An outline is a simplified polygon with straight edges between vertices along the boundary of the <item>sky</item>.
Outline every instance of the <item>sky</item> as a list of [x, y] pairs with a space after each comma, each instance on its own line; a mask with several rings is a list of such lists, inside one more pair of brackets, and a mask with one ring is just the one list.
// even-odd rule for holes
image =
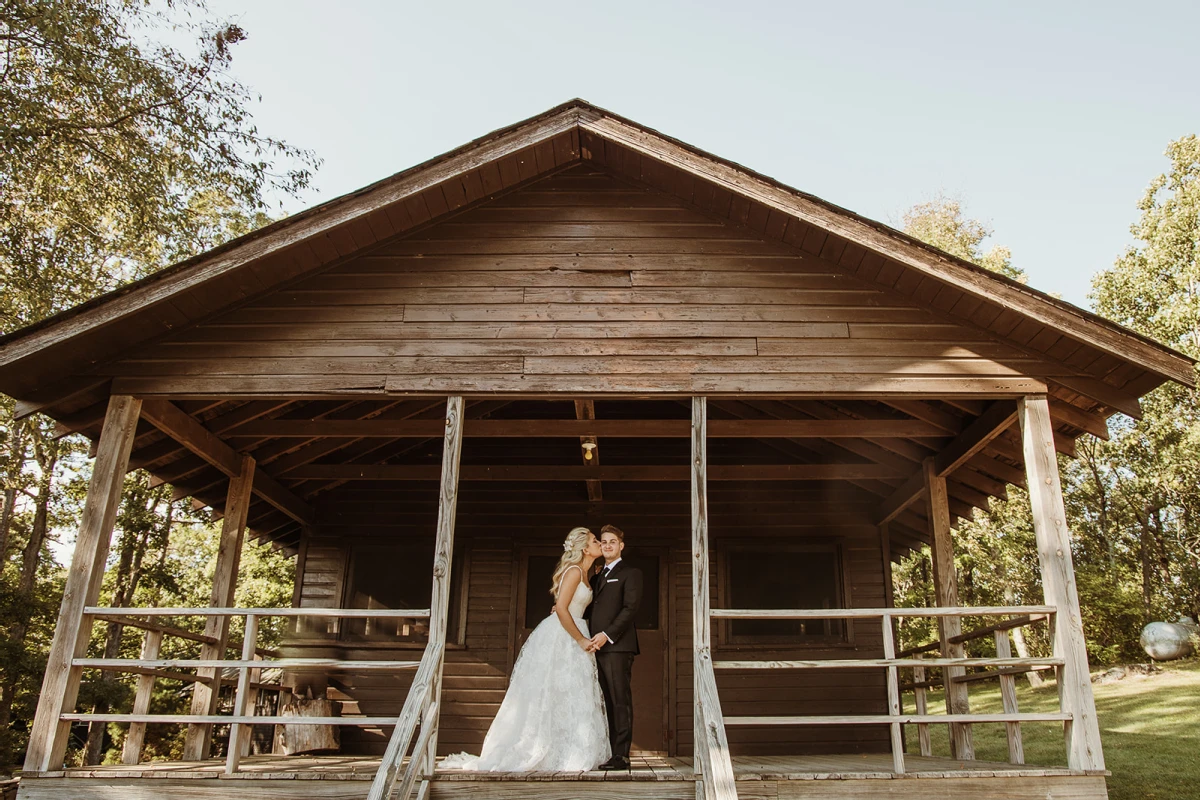
[[310, 192], [284, 204], [289, 213], [359, 188], [576, 96], [868, 217], [897, 226], [905, 209], [943, 194], [963, 203], [967, 214], [992, 228], [991, 243], [1007, 246], [1033, 286], [1085, 307], [1092, 276], [1130, 247], [1138, 202], [1152, 178], [1168, 168], [1163, 152], [1170, 141], [1200, 131], [1200, 59], [1194, 33], [1200, 29], [1200, 2], [922, 2], [618, 2], [581, 4], [538, 2], [389, 2], [361, 0], [209, 0], [212, 11], [243, 26], [249, 38], [235, 47], [232, 73], [261, 98], [250, 106], [261, 132], [313, 150], [323, 160]]

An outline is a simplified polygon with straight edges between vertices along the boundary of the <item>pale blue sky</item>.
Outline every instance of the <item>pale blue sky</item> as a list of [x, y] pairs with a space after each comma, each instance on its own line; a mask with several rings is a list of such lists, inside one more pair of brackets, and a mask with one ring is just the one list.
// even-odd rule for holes
[[872, 218], [895, 224], [905, 208], [943, 193], [963, 200], [968, 213], [994, 228], [993, 242], [1008, 245], [1033, 286], [1085, 305], [1091, 275], [1110, 264], [1128, 244], [1137, 201], [1152, 177], [1167, 168], [1162, 153], [1170, 140], [1200, 131], [1200, 60], [1197, 56], [1200, 2], [824, 2], [396, 3], [343, 0], [212, 0], [214, 11], [240, 21], [250, 37], [235, 49], [234, 73], [263, 97], [253, 108], [261, 130], [315, 150], [324, 160], [311, 193], [289, 211], [345, 193], [576, 96]]

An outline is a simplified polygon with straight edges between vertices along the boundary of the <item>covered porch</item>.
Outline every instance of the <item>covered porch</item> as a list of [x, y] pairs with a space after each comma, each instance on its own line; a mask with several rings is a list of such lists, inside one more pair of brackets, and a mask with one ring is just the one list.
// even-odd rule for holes
[[[340, 481], [312, 511], [324, 537], [304, 533], [294, 609], [239, 609], [226, 606], [236, 579], [236, 559], [255, 482], [252, 469], [231, 476], [224, 520], [228, 554], [218, 562], [212, 607], [140, 609], [83, 605], [87, 591], [69, 586], [58, 638], [85, 641], [93, 620], [115, 620], [146, 633], [142, 656], [137, 660], [66, 657], [47, 676], [37, 750], [43, 768], [26, 770], [22, 797], [70, 786], [74, 797], [106, 796], [104, 787], [151, 779], [144, 789], [206, 791], [205, 776], [248, 779], [265, 798], [295, 780], [324, 780], [319, 790], [378, 798], [522, 791], [579, 796], [590, 780], [624, 781], [629, 793], [704, 789], [705, 797], [838, 796], [838, 791], [874, 791], [879, 781], [938, 776], [950, 788], [992, 791], [982, 778], [1002, 778], [1014, 798], [1068, 786], [1079, 797], [1104, 797], [1102, 761], [1065, 536], [1052, 423], [1046, 396], [987, 399], [953, 437], [913, 418], [882, 414], [886, 401], [847, 401], [876, 407], [877, 418], [733, 417], [734, 401], [701, 397], [667, 403], [627, 400], [634, 418], [595, 420], [595, 403], [572, 404], [575, 419], [559, 419], [563, 404], [532, 399], [499, 404], [451, 396], [434, 419], [397, 421], [247, 422], [245, 436], [304, 434], [360, 437], [375, 425], [390, 442], [411, 433], [440, 445], [433, 464], [409, 443], [415, 463], [315, 463], [293, 479]], [[651, 655], [642, 655], [642, 695], [663, 721], [652, 736], [634, 734], [643, 755], [639, 770], [613, 775], [497, 776], [438, 770], [438, 754], [478, 746], [520, 642], [541, 591], [531, 559], [566, 530], [572, 509], [646, 531], [632, 552], [659, 556], [655, 621], [646, 626]], [[1047, 601], [1038, 607], [961, 607], [955, 586], [947, 479], [971, 460], [1009, 448], [1018, 441], [1033, 495]], [[348, 560], [339, 572], [348, 583], [322, 598], [310, 593], [344, 537], [338, 525], [361, 531], [379, 524], [386, 535], [409, 542], [402, 554], [432, 556], [428, 607], [378, 607]], [[296, 724], [298, 717], [254, 713], [264, 668], [284, 670], [283, 692], [314, 694], [337, 702], [338, 715], [302, 718], [305, 725], [342, 728], [344, 756], [328, 758], [251, 756], [248, 737], [255, 726]], [[828, 553], [832, 595], [796, 607], [747, 607], [753, 581], [732, 579], [731, 565], [747, 551], [767, 570], [770, 558], [817, 562]], [[106, 491], [126, 469], [145, 400], [114, 396], [100, 436], [88, 518], [111, 524]], [[938, 578], [938, 607], [906, 609], [891, 605], [889, 560], [922, 540], [917, 526], [929, 526]], [[123, 767], [64, 771], [62, 757], [71, 723], [129, 723]], [[132, 713], [87, 714], [72, 708], [80, 679], [88, 668], [138, 674], [140, 690]], [[1060, 724], [1066, 735], [1068, 768], [1026, 766], [1021, 746], [1021, 723]], [[1061, 707], [1055, 713], [1022, 713], [1011, 690], [1016, 675], [1034, 669], [1053, 670], [1060, 684]], [[153, 399], [151, 423], [207, 462], [247, 468], [222, 441], [184, 435], [183, 423]], [[143, 764], [138, 749], [147, 724], [188, 725], [188, 751], [183, 762]], [[903, 435], [929, 452], [911, 471], [850, 458], [856, 448]], [[934, 657], [898, 651], [893, 622], [906, 616], [938, 619], [943, 641]], [[192, 714], [173, 717], [148, 713], [154, 681], [183, 679], [195, 685]], [[1007, 629], [1041, 620], [1053, 627], [1054, 653], [1015, 659], [1007, 651]], [[502, 525], [528, 527], [524, 544], [508, 538], [518, 579], [489, 602], [502, 580], [481, 558], [498, 549]], [[971, 730], [981, 724], [1005, 725], [1009, 741], [1009, 766], [975, 760]], [[997, 679], [1005, 690], [1004, 714], [972, 714], [967, 695], [971, 680]], [[294, 630], [281, 651], [263, 651], [254, 637], [259, 619], [269, 616], [291, 617]], [[202, 636], [206, 650], [200, 659], [160, 659], [155, 649], [165, 636]], [[931, 713], [924, 703], [925, 671], [937, 669], [950, 687], [947, 714]], [[931, 725], [949, 725], [954, 758], [934, 758], [926, 743]], [[237, 670], [231, 714], [216, 711], [221, 668]], [[605, 463], [621, 439], [637, 447], [651, 464]], [[103, 558], [104, 530], [98, 527], [91, 569], [76, 559], [71, 573], [87, 581]], [[488, 491], [462, 510], [459, 499], [496, 485], [527, 509], [515, 512]], [[536, 450], [552, 440], [566, 440], [579, 469]], [[996, 657], [967, 657], [965, 642], [994, 634]], [[428, 549], [387, 516], [434, 529]], [[246, 636], [229, 659], [229, 620], [243, 618]], [[764, 458], [764, 441], [795, 446], [790, 458]], [[872, 481], [895, 488], [854, 512]], [[818, 442], [840, 458], [799, 461]], [[362, 495], [364, 485], [401, 493], [400, 501]], [[717, 587], [710, 558], [714, 544], [726, 563]], [[791, 625], [784, 630], [735, 628], [743, 621]], [[204, 635], [177, 626], [185, 618], [206, 619]], [[424, 500], [404, 499], [400, 484], [412, 484]], [[905, 746], [903, 726], [919, 731], [918, 744]], [[225, 757], [211, 762], [215, 728]], [[384, 747], [381, 759], [366, 757], [374, 740]], [[504, 631], [503, 646], [491, 641], [487, 628]], [[464, 440], [482, 444], [463, 461]], [[742, 536], [758, 526], [755, 550]], [[965, 618], [988, 624], [964, 633]], [[915, 703], [900, 700], [906, 684]]]

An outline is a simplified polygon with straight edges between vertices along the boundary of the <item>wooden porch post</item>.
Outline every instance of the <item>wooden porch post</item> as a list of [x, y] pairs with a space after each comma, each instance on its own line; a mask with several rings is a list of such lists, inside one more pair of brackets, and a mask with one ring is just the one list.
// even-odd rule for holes
[[141, 407], [141, 400], [129, 396], [115, 395], [110, 398], [97, 451], [85, 506], [68, 574], [24, 763], [24, 771], [35, 772], [62, 769], [70, 723], [60, 721], [60, 715], [74, 711], [82, 673], [82, 668], [72, 666], [72, 659], [85, 657], [93, 621], [83, 613], [84, 608], [97, 602], [111, 538]]
[[[955, 607], [959, 605], [950, 524], [946, 479], [938, 475], [935, 459], [931, 456], [923, 462], [928, 516], [931, 532], [931, 557], [937, 605], [941, 607]], [[968, 688], [965, 683], [955, 682], [954, 678], [965, 675], [964, 667], [944, 667], [943, 672], [948, 714], [969, 714]], [[961, 619], [957, 617], [939, 617], [939, 628], [942, 656], [946, 658], [964, 658], [965, 645], [949, 643], [949, 638], [962, 634]], [[949, 725], [952, 757], [968, 760], [974, 759], [971, 725], [962, 723], [953, 723]]]
[[1022, 433], [1024, 457], [1046, 605], [1056, 606], [1053, 636], [1055, 656], [1065, 661], [1058, 674], [1059, 692], [1063, 711], [1073, 715], [1073, 720], [1064, 724], [1068, 764], [1071, 769], [1103, 770], [1105, 766], [1089, 672], [1080, 608], [1074, 576], [1070, 534], [1068, 530], [1047, 396], [1026, 396], [1018, 405], [1018, 417]]
[[[434, 672], [429, 697], [421, 711], [422, 719], [427, 719], [426, 712], [435, 703], [440, 710], [440, 699], [447, 632], [453, 550], [462, 438], [464, 400], [462, 396], [450, 396], [447, 402], [446, 421], [439, 500], [439, 507], [433, 569], [433, 584], [430, 611], [429, 647], [441, 648], [442, 655]], [[427, 746], [423, 773], [427, 776], [433, 776], [436, 760], [438, 719], [434, 719]]]
[[[255, 468], [255, 460], [247, 455], [242, 455], [240, 473], [230, 479], [210, 598], [210, 607], [231, 607], [233, 603]], [[194, 715], [211, 715], [216, 713], [220, 681], [220, 670], [213, 668], [200, 668], [197, 675], [208, 680], [195, 681], [190, 713]], [[209, 616], [205, 622], [205, 635], [217, 641], [202, 645], [200, 659], [224, 659], [227, 645], [230, 618]], [[197, 761], [207, 759], [210, 753], [212, 725], [208, 724], [188, 724], [183, 751], [183, 761]]]
[[[697, 798], [720, 800], [737, 797], [726, 734], [717, 693], [711, 655], [711, 628], [707, 509], [707, 406], [705, 397], [693, 397], [691, 436], [691, 493], [693, 588], [693, 635], [694, 747], [693, 768], [698, 779], [696, 785]], [[701, 760], [708, 761], [709, 774], [702, 774]]]

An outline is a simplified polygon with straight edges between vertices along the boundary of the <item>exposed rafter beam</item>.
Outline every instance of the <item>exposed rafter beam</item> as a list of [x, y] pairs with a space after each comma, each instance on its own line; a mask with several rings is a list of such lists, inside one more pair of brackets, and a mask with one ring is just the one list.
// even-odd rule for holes
[[[241, 456], [193, 417], [184, 412], [168, 400], [157, 398], [143, 400], [141, 416], [212, 466], [231, 478], [239, 474], [241, 467]], [[315, 515], [310, 506], [261, 469], [256, 469], [253, 482], [253, 491], [264, 500], [301, 524], [310, 526], [315, 524]]]
[[[1012, 425], [1016, 421], [1017, 407], [1015, 401], [1001, 400], [994, 403], [989, 407], [945, 448], [933, 458], [934, 471], [938, 477], [945, 477], [982, 451], [989, 443]], [[925, 491], [925, 474], [921, 468], [914, 472], [878, 507], [875, 521], [880, 524], [891, 520], [919, 497]]]
[[95, 394], [96, 404], [107, 403], [107, 391], [104, 391], [111, 378], [105, 377], [98, 380], [94, 379], [81, 382], [76, 377], [43, 392], [36, 393], [37, 399], [18, 400], [15, 404], [14, 420], [20, 420], [90, 394]]
[[[945, 432], [938, 426], [919, 420], [841, 418], [826, 419], [714, 420], [710, 422], [709, 438], [915, 438], [944, 436]], [[690, 435], [688, 420], [596, 420], [592, 417], [581, 416], [576, 419], [508, 419], [500, 420], [474, 419], [465, 421], [464, 435], [468, 437], [525, 438], [547, 437], [666, 438], [686, 438]], [[435, 438], [443, 424], [441, 420], [397, 419], [377, 419], [319, 420], [280, 419], [251, 421], [230, 431], [230, 437], [279, 438]], [[576, 401], [577, 408], [581, 402], [590, 405], [592, 401]]]
[[1098, 401], [1103, 404], [1136, 419], [1142, 419], [1142, 412], [1139, 400], [1136, 396], [1132, 396], [1118, 388], [1098, 379], [1078, 377], [1056, 376], [1053, 381], [1072, 391]]
[[[689, 467], [685, 464], [666, 465], [610, 465], [595, 467], [563, 465], [463, 465], [459, 479], [466, 481], [580, 481], [590, 479], [620, 481], [688, 481]], [[893, 467], [877, 464], [788, 464], [784, 465], [710, 465], [709, 480], [738, 481], [841, 480], [873, 478], [896, 478], [901, 476]], [[287, 477], [294, 479], [408, 481], [437, 480], [440, 472], [437, 465], [355, 464], [313, 464], [291, 470]]]

